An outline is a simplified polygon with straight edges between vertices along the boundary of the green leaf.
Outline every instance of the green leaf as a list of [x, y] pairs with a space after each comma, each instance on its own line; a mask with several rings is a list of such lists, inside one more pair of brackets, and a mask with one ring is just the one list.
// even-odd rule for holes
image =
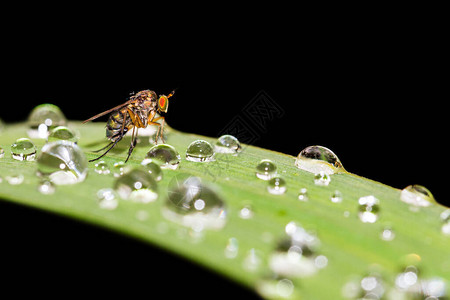
[[[428, 207], [413, 207], [400, 200], [400, 190], [347, 172], [331, 175], [331, 182], [326, 186], [314, 185], [314, 174], [301, 170], [294, 165], [295, 157], [247, 145], [238, 156], [216, 153], [216, 161], [202, 163], [185, 160], [185, 150], [192, 141], [202, 139], [214, 144], [217, 139], [179, 132], [168, 127], [166, 142], [178, 150], [182, 159], [178, 170], [163, 170], [163, 178], [158, 184], [158, 200], [146, 204], [120, 200], [117, 209], [106, 210], [99, 207], [96, 194], [99, 189], [113, 187], [116, 177], [94, 173], [94, 163], [89, 163], [89, 174], [84, 182], [72, 185], [57, 186], [54, 194], [46, 195], [39, 193], [37, 189], [40, 179], [36, 174], [36, 162], [18, 161], [10, 157], [10, 145], [18, 138], [27, 136], [25, 124], [7, 125], [0, 135], [0, 145], [5, 151], [5, 156], [0, 159], [0, 199], [31, 206], [103, 227], [134, 237], [177, 254], [217, 272], [251, 289], [256, 290], [267, 298], [336, 299], [342, 297], [342, 289], [355, 278], [361, 278], [376, 270], [382, 278], [385, 285], [386, 294], [395, 287], [395, 279], [411, 258], [415, 258], [423, 279], [438, 277], [447, 282], [450, 278], [450, 236], [441, 233], [442, 221], [439, 216], [446, 208], [434, 203]], [[168, 194], [168, 184], [181, 173], [200, 177], [209, 185], [214, 187], [226, 204], [226, 224], [222, 229], [197, 232], [166, 219], [161, 213]], [[320, 243], [314, 251], [326, 263], [311, 276], [284, 276], [274, 277], [270, 267], [272, 256], [279, 245], [287, 236], [285, 227], [292, 220], [316, 236]], [[87, 123], [73, 122], [69, 125], [80, 133], [79, 145], [85, 152], [88, 160], [97, 156], [90, 151], [103, 147], [106, 143], [103, 123]], [[268, 182], [255, 177], [255, 167], [263, 159], [271, 159], [277, 166], [279, 175], [286, 180], [287, 191], [279, 196], [267, 192]], [[374, 195], [379, 201], [379, 219], [374, 223], [363, 223], [358, 216], [358, 198]], [[115, 162], [125, 161], [128, 150], [130, 139], [125, 139], [103, 159], [111, 168]], [[152, 145], [142, 136], [141, 140], [130, 159], [128, 165], [139, 165]], [[25, 180], [19, 185], [10, 185], [5, 178], [15, 174], [22, 174]], [[379, 237], [387, 226], [395, 232], [395, 238], [389, 242]], [[339, 203], [334, 203], [329, 199], [337, 189], [344, 199]], [[240, 213], [244, 207], [250, 207], [253, 213], [250, 218], [241, 218]], [[298, 195], [301, 188], [306, 188], [308, 201], [299, 201]], [[42, 139], [32, 139], [39, 150], [46, 142]], [[227, 244], [233, 253], [226, 255]]]

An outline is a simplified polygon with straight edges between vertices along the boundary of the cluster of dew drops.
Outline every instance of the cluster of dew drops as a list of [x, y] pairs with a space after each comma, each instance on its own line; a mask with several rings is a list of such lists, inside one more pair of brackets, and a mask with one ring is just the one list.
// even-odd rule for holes
[[[42, 104], [32, 110], [28, 119], [28, 137], [20, 137], [10, 146], [12, 159], [23, 161], [36, 161], [37, 168], [36, 172], [40, 179], [38, 191], [44, 194], [54, 194], [58, 185], [76, 184], [85, 180], [88, 172], [88, 162], [82, 150], [77, 144], [79, 133], [69, 126], [65, 116], [57, 106], [50, 104]], [[181, 161], [178, 151], [170, 144], [159, 144], [151, 147], [141, 165], [131, 167], [121, 162], [115, 163], [111, 169], [105, 161], [95, 163], [94, 172], [103, 175], [111, 174], [116, 178], [113, 187], [100, 189], [96, 195], [98, 206], [106, 210], [115, 210], [119, 204], [119, 199], [142, 203], [154, 202], [158, 197], [158, 183], [163, 177], [162, 169], [177, 169]], [[258, 292], [265, 296], [272, 297], [291, 298], [295, 289], [292, 279], [312, 276], [328, 265], [328, 258], [320, 253], [320, 241], [315, 233], [304, 228], [296, 222], [292, 221], [285, 226], [285, 238], [279, 242], [268, 260], [268, 266], [275, 275], [260, 281], [256, 287]], [[189, 229], [198, 235], [205, 229], [220, 229], [226, 224], [226, 211], [225, 202], [213, 187], [203, 182], [201, 178], [182, 174], [174, 177], [169, 186], [167, 196], [162, 209], [162, 216]], [[447, 299], [446, 282], [441, 278], [422, 279], [419, 275], [419, 269], [413, 262], [405, 266], [396, 278], [391, 289], [377, 272], [371, 272], [350, 281], [343, 287], [342, 294], [347, 299]], [[346, 172], [337, 156], [330, 149], [320, 146], [310, 146], [301, 151], [295, 161], [295, 167], [314, 174], [313, 181], [316, 186], [328, 186], [334, 174]], [[207, 163], [215, 161], [216, 154], [236, 156], [242, 151], [241, 143], [234, 136], [224, 135], [219, 138], [214, 146], [203, 140], [195, 140], [186, 149], [186, 160], [197, 163]], [[287, 193], [287, 182], [278, 173], [276, 163], [268, 159], [262, 159], [255, 167], [255, 176], [263, 181], [267, 181], [267, 194], [280, 195]], [[431, 193], [425, 187], [418, 185], [410, 185], [401, 191], [400, 200], [409, 204], [413, 208], [430, 206], [435, 201]], [[356, 202], [359, 220], [364, 223], [377, 223], [380, 208], [380, 200], [373, 195], [362, 195]], [[242, 266], [247, 272], [254, 272], [260, 269], [263, 260], [258, 250], [253, 248], [245, 255]], [[224, 251], [225, 258], [234, 259], [239, 251], [239, 241], [232, 236], [228, 241]], [[450, 208], [441, 213], [442, 226], [441, 230], [444, 235], [450, 236]], [[4, 181], [12, 185], [20, 185], [25, 177], [19, 173], [0, 178], [0, 184]], [[251, 219], [254, 213], [251, 205], [244, 205], [239, 212], [240, 219]], [[385, 241], [392, 241], [395, 237], [395, 232], [387, 226], [380, 234], [380, 238]], [[330, 202], [337, 205], [345, 200], [342, 192], [335, 190], [330, 196]], [[305, 202], [311, 201], [308, 190], [303, 186], [298, 192], [298, 201]], [[46, 143], [38, 153], [32, 139], [45, 139]], [[145, 211], [141, 211], [135, 216], [139, 219], [145, 219], [147, 215]], [[0, 146], [0, 159], [6, 155], [5, 150]], [[0, 133], [5, 127], [0, 119]], [[347, 217], [350, 213], [346, 211], [343, 215]]]

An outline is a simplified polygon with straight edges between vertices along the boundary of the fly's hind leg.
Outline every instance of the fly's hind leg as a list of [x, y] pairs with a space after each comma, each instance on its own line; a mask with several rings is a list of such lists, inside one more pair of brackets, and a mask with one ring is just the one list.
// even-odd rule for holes
[[[110, 146], [110, 148], [101, 155], [98, 157], [94, 159], [88, 161], [91, 162], [95, 161], [101, 158], [107, 154], [122, 138], [122, 136], [121, 136], [118, 138], [113, 142], [112, 142], [106, 146]], [[106, 147], [103, 148], [99, 150], [100, 151], [106, 148]], [[112, 146], [109, 145], [113, 144], [112, 145]]]
[[131, 142], [130, 148], [129, 149], [127, 159], [126, 157], [125, 163], [127, 162], [137, 143], [137, 135], [138, 129], [135, 127], [133, 127]]

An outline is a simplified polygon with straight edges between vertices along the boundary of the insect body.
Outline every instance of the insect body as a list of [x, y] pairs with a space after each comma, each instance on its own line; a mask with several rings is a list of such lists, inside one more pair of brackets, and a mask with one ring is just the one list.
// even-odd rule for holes
[[[124, 161], [127, 162], [136, 144], [137, 133], [139, 128], [145, 128], [149, 125], [154, 125], [158, 126], [155, 139], [156, 144], [159, 136], [164, 143], [163, 135], [164, 119], [162, 116], [156, 117], [156, 113], [166, 113], [168, 109], [168, 99], [174, 94], [174, 90], [168, 96], [162, 95], [158, 97], [154, 91], [148, 90], [143, 90], [134, 95], [126, 102], [109, 110], [96, 115], [83, 122], [84, 123], [91, 121], [106, 114], [111, 113], [106, 125], [106, 136], [111, 142], [106, 146], [94, 152], [99, 152], [108, 148], [102, 155], [89, 161], [91, 162], [99, 159], [108, 153], [123, 137], [128, 131], [132, 130], [131, 144], [129, 149], [127, 159]], [[162, 120], [161, 123], [157, 123], [158, 120]]]

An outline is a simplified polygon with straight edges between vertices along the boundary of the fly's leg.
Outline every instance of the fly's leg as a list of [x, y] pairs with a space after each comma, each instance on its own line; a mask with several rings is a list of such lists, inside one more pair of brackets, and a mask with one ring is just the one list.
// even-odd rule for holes
[[[151, 125], [155, 125], [158, 126], [158, 127], [155, 138], [155, 144], [159, 143], [158, 142], [158, 138], [161, 138], [162, 143], [164, 144], [165, 142], [163, 135], [163, 130], [165, 122], [165, 118], [161, 116], [154, 119], [150, 122], [147, 124]], [[162, 120], [161, 123], [157, 123], [156, 121], [160, 120], [160, 119]]]
[[127, 162], [136, 145], [137, 141], [137, 135], [138, 129], [135, 127], [133, 127], [131, 142], [130, 149], [129, 147], [128, 155], [125, 161], [125, 163]]
[[111, 146], [114, 142], [112, 140], [109, 144], [102, 148], [91, 152], [97, 153], [104, 150], [105, 149]]
[[[108, 143], [108, 146], [112, 144], [111, 143], [113, 143], [111, 147], [101, 155], [98, 157], [94, 159], [88, 161], [91, 162], [95, 161], [101, 158], [107, 154], [122, 138], [122, 136], [121, 136], [115, 141], [110, 143], [109, 145]], [[98, 151], [104, 150], [102, 149]]]

